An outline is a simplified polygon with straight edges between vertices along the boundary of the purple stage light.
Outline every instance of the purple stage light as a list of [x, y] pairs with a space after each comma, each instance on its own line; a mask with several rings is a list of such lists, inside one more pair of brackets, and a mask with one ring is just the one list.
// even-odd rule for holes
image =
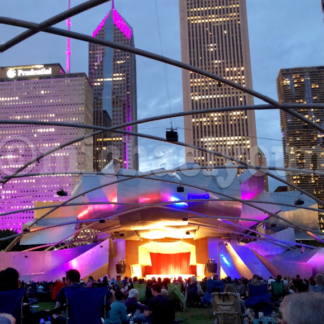
[[195, 200], [204, 199], [208, 199], [210, 198], [209, 193], [205, 193], [207, 194], [188, 194], [188, 200]]

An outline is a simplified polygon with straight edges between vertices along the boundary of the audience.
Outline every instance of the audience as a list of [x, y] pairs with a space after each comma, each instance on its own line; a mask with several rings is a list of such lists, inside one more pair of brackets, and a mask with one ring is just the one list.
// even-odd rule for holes
[[169, 301], [166, 297], [161, 294], [161, 286], [158, 284], [153, 284], [151, 289], [153, 297], [150, 301], [148, 305], [148, 310], [143, 313], [146, 317], [150, 316], [151, 318], [152, 324], [171, 324], [172, 321], [171, 310], [170, 306]]
[[323, 287], [324, 281], [324, 276], [321, 274], [317, 274], [315, 278], [316, 285], [314, 286], [309, 285], [309, 290], [317, 293], [318, 292], [324, 294], [324, 285]]
[[64, 282], [60, 282], [62, 281], [60, 279], [56, 279], [56, 280], [53, 287], [52, 295], [51, 297], [53, 301], [56, 301], [57, 297], [57, 295], [61, 289], [62, 288], [65, 286], [65, 279], [64, 277]]
[[85, 286], [90, 287], [92, 287], [93, 283], [95, 283], [95, 281], [93, 277], [91, 276], [89, 276], [87, 281], [87, 285]]
[[109, 318], [107, 319], [106, 320], [105, 324], [123, 324], [121, 323], [126, 322], [130, 319], [127, 315], [127, 308], [124, 304], [125, 295], [120, 291], [116, 291], [115, 293], [115, 297], [116, 301], [115, 301], [110, 305], [111, 309], [109, 312]]
[[131, 314], [136, 316], [140, 321], [144, 322], [148, 322], [148, 319], [141, 313], [148, 309], [147, 306], [141, 304], [137, 301], [138, 295], [138, 291], [135, 289], [131, 289], [128, 294], [128, 297], [125, 302], [125, 306], [127, 307], [127, 314]]
[[[121, 324], [131, 321], [153, 324], [168, 324], [175, 323], [175, 310], [178, 304], [174, 299], [174, 294], [169, 297], [168, 286], [171, 282], [182, 285], [173, 285], [172, 289], [178, 289], [179, 294], [187, 295], [188, 300], [194, 296], [200, 304], [200, 297], [207, 293], [207, 277], [200, 282], [193, 276], [185, 280], [181, 278], [160, 278], [146, 281], [142, 278], [133, 277], [135, 279], [125, 277], [122, 282], [117, 282], [113, 277], [110, 281], [106, 275], [98, 285], [107, 287], [107, 297], [114, 296], [114, 301], [110, 306], [109, 316], [105, 324]], [[295, 279], [279, 274], [274, 278], [270, 277], [267, 281], [255, 273], [250, 281], [246, 278], [233, 279], [229, 276], [221, 280], [216, 276], [212, 277], [225, 284], [225, 293], [233, 293], [237, 295], [242, 314], [246, 311], [242, 297], [248, 301], [249, 296], [247, 286], [255, 286], [254, 290], [261, 286], [271, 292], [271, 282], [282, 283], [285, 288], [284, 292], [285, 298], [279, 297], [279, 302], [271, 296], [271, 303], [278, 308], [281, 301], [282, 324], [317, 324], [324, 323], [324, 275], [320, 274], [303, 280], [298, 274]], [[65, 286], [74, 287], [90, 287], [97, 286], [99, 281], [95, 281], [93, 277], [89, 276], [86, 285], [80, 281], [80, 273], [76, 270], [72, 269], [67, 272], [63, 283], [58, 278], [55, 282], [20, 283], [18, 270], [12, 268], [0, 271], [0, 291], [16, 290], [22, 287], [26, 287], [29, 300], [26, 295], [25, 301], [29, 311], [29, 304], [33, 303], [33, 296], [46, 294], [56, 302], [56, 308], [58, 313], [66, 303], [65, 292]], [[145, 297], [147, 305], [139, 304], [138, 300], [139, 291], [133, 288], [133, 282], [146, 285]], [[15, 319], [5, 314], [0, 314], [0, 324], [6, 324], [15, 323]], [[32, 314], [24, 312], [25, 319], [38, 319], [43, 312]], [[67, 318], [53, 314], [53, 323], [65, 323]], [[247, 309], [248, 314], [252, 312]]]
[[232, 285], [226, 285], [225, 288], [225, 292], [228, 292], [236, 294], [238, 298], [238, 300], [240, 304], [241, 313], [244, 314], [245, 312], [245, 310], [244, 301], [240, 299], [240, 295], [237, 291], [235, 287]]

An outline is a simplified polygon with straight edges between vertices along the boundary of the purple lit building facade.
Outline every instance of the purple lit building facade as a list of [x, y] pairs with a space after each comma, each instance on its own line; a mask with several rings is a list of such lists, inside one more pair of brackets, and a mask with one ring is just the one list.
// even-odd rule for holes
[[[137, 99], [136, 76], [136, 62], [134, 54], [121, 51], [95, 44], [89, 44], [89, 77], [94, 89], [94, 109], [93, 120], [95, 125], [108, 127], [132, 121], [137, 119]], [[117, 158], [123, 163], [122, 167], [126, 169], [138, 169], [137, 142], [138, 138], [114, 133], [108, 133], [99, 135], [94, 138], [94, 170], [101, 171], [112, 158]], [[114, 2], [112, 2], [112, 8], [93, 33], [93, 37], [99, 38], [134, 47], [134, 37], [133, 30], [117, 11], [114, 6]], [[137, 132], [137, 126], [127, 127], [128, 131]]]
[[[84, 124], [93, 124], [93, 91], [87, 76], [83, 73], [66, 74], [59, 64], [51, 64], [0, 68], [0, 120], [33, 120], [66, 122]], [[11, 174], [27, 162], [59, 145], [89, 133], [89, 131], [75, 128], [38, 125], [1, 125], [0, 134], [0, 163], [1, 177]], [[54, 202], [63, 201], [69, 198], [73, 188], [80, 177], [71, 175], [51, 176], [47, 175], [12, 179], [0, 188], [0, 213], [32, 208], [36, 202]], [[93, 149], [92, 139], [88, 141], [78, 142], [55, 152], [24, 170], [20, 174], [35, 173], [81, 171], [92, 171]], [[0, 217], [0, 229], [10, 229], [21, 232], [23, 224], [34, 219], [34, 211], [26, 211], [21, 213]], [[68, 197], [59, 197], [56, 193], [61, 187], [68, 192]]]

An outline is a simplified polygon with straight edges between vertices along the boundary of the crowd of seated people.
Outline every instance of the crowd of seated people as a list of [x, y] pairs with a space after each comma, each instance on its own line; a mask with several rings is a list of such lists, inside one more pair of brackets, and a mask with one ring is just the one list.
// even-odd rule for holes
[[[55, 304], [55, 310], [51, 312], [50, 316], [52, 323], [67, 323], [63, 312], [66, 302], [65, 287], [86, 287], [90, 288], [101, 287], [106, 287], [107, 313], [101, 317], [106, 317], [106, 324], [122, 324], [131, 321], [135, 323], [164, 324], [171, 324], [176, 322], [175, 316], [176, 304], [169, 296], [171, 284], [177, 287], [179, 293], [186, 297], [188, 307], [208, 306], [212, 303], [203, 303], [204, 297], [209, 294], [213, 298], [214, 294], [223, 292], [235, 295], [239, 304], [239, 308], [242, 314], [253, 314], [253, 309], [256, 317], [264, 305], [255, 308], [251, 301], [258, 297], [262, 298], [268, 296], [271, 309], [280, 307], [282, 314], [282, 324], [292, 324], [305, 323], [299, 320], [306, 317], [299, 312], [309, 313], [306, 308], [314, 307], [324, 302], [324, 275], [320, 274], [307, 279], [301, 279], [298, 274], [293, 278], [279, 275], [265, 279], [255, 274], [252, 278], [237, 278], [233, 279], [229, 276], [219, 281], [217, 275], [200, 281], [194, 276], [185, 280], [181, 277], [175, 278], [153, 278], [147, 281], [142, 278], [125, 278], [119, 281], [106, 277], [96, 280], [91, 276], [87, 278], [86, 282], [82, 281], [78, 270], [72, 269], [66, 272], [66, 276], [62, 280], [58, 279], [54, 282], [20, 282], [18, 271], [10, 267], [0, 272], [0, 291], [10, 291], [25, 288], [26, 292], [23, 302], [24, 306], [23, 315], [26, 320], [25, 323], [39, 323], [39, 318], [44, 315], [43, 313], [33, 317], [30, 307], [41, 294], [48, 293]], [[321, 310], [316, 309], [307, 323], [324, 323], [324, 309], [321, 305]], [[7, 314], [0, 314], [0, 323], [14, 323], [14, 319]]]

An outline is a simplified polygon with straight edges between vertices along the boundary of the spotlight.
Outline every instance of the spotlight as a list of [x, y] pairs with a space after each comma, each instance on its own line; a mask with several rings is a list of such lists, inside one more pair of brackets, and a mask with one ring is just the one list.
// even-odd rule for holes
[[178, 135], [177, 131], [173, 130], [173, 128], [170, 129], [172, 130], [166, 131], [166, 140], [169, 142], [178, 142]]
[[181, 185], [177, 187], [177, 192], [184, 192], [184, 187], [182, 187]]
[[186, 231], [186, 235], [190, 235], [190, 232], [188, 231]]
[[303, 200], [300, 198], [298, 198], [294, 203], [295, 206], [299, 206], [304, 204], [304, 200]]
[[22, 230], [24, 231], [22, 232], [26, 233], [30, 233], [30, 229], [26, 228]]
[[185, 222], [188, 221], [188, 217], [185, 217], [181, 220]]
[[222, 87], [222, 83], [220, 82], [218, 82], [217, 85], [218, 87]]
[[66, 192], [64, 189], [61, 189], [57, 191], [57, 195], [60, 196], [68, 196], [67, 190]]
[[99, 222], [100, 223], [102, 224], [106, 222], [104, 219], [100, 219]]
[[120, 237], [124, 237], [126, 235], [124, 233], [120, 233]]

